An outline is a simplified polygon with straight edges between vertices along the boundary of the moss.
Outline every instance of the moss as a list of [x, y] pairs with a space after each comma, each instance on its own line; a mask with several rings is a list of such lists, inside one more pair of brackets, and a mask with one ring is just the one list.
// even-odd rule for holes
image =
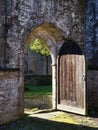
[[50, 119], [51, 120], [55, 121], [64, 122], [71, 124], [78, 124], [73, 118], [73, 117], [66, 113], [62, 114], [61, 114]]

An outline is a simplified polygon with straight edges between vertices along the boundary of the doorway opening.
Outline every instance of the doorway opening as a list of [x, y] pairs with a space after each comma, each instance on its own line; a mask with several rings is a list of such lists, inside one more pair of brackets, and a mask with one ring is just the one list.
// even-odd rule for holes
[[79, 114], [86, 115], [86, 103], [87, 105], [86, 98], [86, 81], [85, 74], [86, 76], [85, 63], [85, 58], [83, 53], [81, 49], [77, 43], [71, 40], [67, 40], [63, 45], [61, 48], [59, 52], [58, 61], [58, 97], [57, 95], [58, 99], [57, 108], [61, 110], [62, 110]]
[[[62, 31], [58, 28], [53, 25], [54, 24], [48, 23], [44, 23], [33, 30], [31, 31], [27, 38], [25, 42], [25, 51], [26, 59], [29, 59], [27, 58], [28, 56], [28, 52], [27, 54], [28, 47], [34, 50], [34, 49], [39, 52], [46, 52], [46, 55], [47, 55], [47, 51], [46, 47], [44, 50], [42, 46], [45, 44], [43, 44], [44, 42], [47, 47], [50, 54], [50, 56], [46, 57], [48, 56], [41, 56], [42, 55], [38, 54], [36, 55], [40, 55], [40, 62], [38, 63], [36, 63], [35, 67], [38, 69], [34, 68], [33, 67], [34, 67], [32, 64], [31, 67], [32, 66], [33, 74], [34, 74], [34, 70], [39, 76], [40, 77], [41, 77], [41, 81], [40, 83], [44, 85], [44, 82], [50, 82], [49, 75], [51, 76], [52, 75], [52, 98], [51, 100], [52, 104], [52, 108], [55, 109], [56, 109], [57, 104], [56, 103], [56, 98], [57, 90], [56, 92], [57, 86], [57, 81], [56, 76], [57, 72], [56, 68], [57, 58], [57, 53], [60, 47], [64, 41], [65, 39], [64, 40], [64, 35]], [[27, 68], [27, 73], [29, 68], [30, 68], [30, 64], [27, 60], [26, 67], [24, 68]], [[36, 45], [36, 41], [37, 43], [39, 40], [39, 43], [42, 42], [41, 46], [41, 50], [40, 48], [40, 44]], [[43, 59], [44, 61], [45, 59], [45, 63], [42, 65], [40, 65]], [[44, 74], [41, 76], [40, 76], [40, 72]], [[35, 58], [31, 58], [31, 61], [35, 60], [33, 59]], [[35, 49], [36, 47], [37, 45], [37, 50]], [[51, 63], [51, 68], [50, 65], [50, 61]], [[46, 74], [47, 76], [47, 77], [45, 76]], [[36, 46], [33, 45], [35, 44]], [[39, 73], [38, 71], [39, 68]], [[52, 69], [51, 71], [49, 70]], [[33, 54], [32, 56], [34, 56]], [[36, 66], [38, 66], [40, 67], [38, 67]], [[51, 59], [50, 57], [51, 56]], [[44, 65], [45, 64], [47, 65]], [[51, 75], [50, 74], [51, 72]], [[35, 79], [35, 76], [34, 77]], [[34, 81], [33, 82], [34, 84]], [[36, 81], [35, 82], [36, 84]]]
[[[48, 109], [52, 108], [52, 99], [51, 101], [52, 93], [52, 78], [51, 61], [50, 52], [48, 48], [47, 47], [47, 43], [46, 43], [41, 40], [37, 38], [30, 44], [26, 50], [25, 55], [25, 81], [25, 93], [24, 91], [25, 99], [25, 107], [27, 108], [31, 108]], [[28, 103], [29, 102], [31, 103]]]

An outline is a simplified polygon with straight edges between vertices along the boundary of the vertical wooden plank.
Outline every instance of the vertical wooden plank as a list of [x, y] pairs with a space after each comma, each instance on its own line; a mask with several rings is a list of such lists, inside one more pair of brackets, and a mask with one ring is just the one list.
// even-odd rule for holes
[[74, 106], [76, 106], [76, 80], [77, 82], [76, 77], [76, 55], [72, 55], [73, 68], [73, 82], [72, 80], [73, 84], [73, 98]]
[[65, 83], [65, 70], [64, 72], [65, 68], [64, 59], [64, 54], [63, 57], [63, 63], [62, 61], [63, 67], [63, 90], [62, 91], [63, 95], [63, 99], [61, 100], [64, 100], [64, 98], [65, 86], [64, 87]]
[[59, 80], [58, 79], [60, 78], [59, 75], [59, 68], [60, 70], [59, 66], [60, 68], [59, 63], [59, 56], [57, 56], [57, 79], [56, 78], [57, 82], [57, 94], [56, 92], [57, 96], [57, 104], [59, 104], [59, 94], [60, 96], [59, 91], [60, 93], [59, 88], [60, 88], [59, 85]]
[[67, 67], [66, 74], [67, 72], [66, 83], [66, 98], [67, 102], [69, 97], [68, 96], [68, 90], [69, 78], [69, 72], [68, 74], [69, 66], [68, 64], [69, 60], [67, 55], [66, 58], [66, 63]]
[[85, 76], [86, 75], [85, 68], [85, 60], [83, 55], [82, 57], [82, 64], [84, 64], [82, 67], [82, 87], [84, 87], [80, 89], [82, 89], [82, 107], [85, 108], [86, 106], [85, 107], [86, 97], [83, 95], [86, 95], [86, 89], [85, 78], [83, 81], [83, 74]]
[[71, 72], [72, 72], [71, 63], [71, 55], [69, 55], [69, 87], [68, 85], [69, 91], [68, 90], [69, 94], [69, 102], [71, 105], [71, 75], [72, 77]]
[[67, 56], [66, 55], [66, 60], [65, 58], [66, 64], [66, 80], [65, 78], [66, 82], [66, 86], [65, 84], [66, 88], [66, 102], [68, 99], [68, 81], [69, 83], [68, 78], [68, 69], [69, 71], [68, 60], [69, 60]]
[[71, 96], [70, 94], [71, 98], [71, 107], [73, 104], [73, 59], [72, 58], [73, 58], [71, 54], [71, 73], [70, 72], [71, 78]]
[[69, 70], [68, 76], [69, 74], [68, 82], [69, 80], [68, 87], [68, 100], [70, 103], [71, 97], [71, 56], [68, 55], [69, 63], [68, 62]]
[[[66, 95], [66, 72], [67, 71], [63, 71], [64, 75], [64, 87], [63, 85], [64, 89], [63, 93], [64, 91], [64, 98], [63, 99], [65, 103]], [[64, 68], [64, 70], [66, 70], [66, 57], [64, 56], [63, 60], [64, 60], [63, 64]]]
[[81, 109], [82, 107], [82, 86], [83, 88], [82, 83], [82, 65], [83, 65], [81, 61], [82, 57], [81, 55], [77, 56], [79, 57], [79, 76], [78, 74], [79, 78], [79, 101], [80, 99], [79, 103]]
[[60, 102], [62, 98], [62, 93], [61, 95], [62, 91], [62, 63], [61, 65], [62, 61], [62, 57], [60, 57]]
[[68, 99], [68, 83], [69, 81], [68, 76], [69, 78], [68, 72], [69, 68], [68, 63], [68, 59], [69, 61], [67, 54], [66, 56], [66, 64], [67, 68], [66, 73], [67, 73], [66, 82], [66, 102]]
[[79, 78], [78, 74], [79, 70], [78, 66], [79, 60], [78, 56], [76, 54], [76, 84], [77, 96], [77, 104], [76, 102], [77, 106], [78, 108], [79, 106]]
[[[83, 75], [85, 75], [84, 71], [84, 67], [82, 64], [81, 68], [82, 72], [81, 73], [81, 97], [82, 95], [81, 103], [81, 107], [84, 108], [84, 82], [86, 81], [83, 81]], [[81, 56], [81, 63], [83, 64], [83, 56]]]
[[61, 55], [60, 62], [60, 100], [62, 100], [62, 90], [63, 84], [62, 86], [63, 82], [63, 70], [62, 61], [63, 59]]
[[68, 89], [69, 87], [68, 93], [69, 91], [69, 101], [71, 104], [71, 74], [72, 70], [71, 65], [71, 55], [68, 55], [69, 59], [69, 69], [70, 67], [69, 72], [69, 86]]

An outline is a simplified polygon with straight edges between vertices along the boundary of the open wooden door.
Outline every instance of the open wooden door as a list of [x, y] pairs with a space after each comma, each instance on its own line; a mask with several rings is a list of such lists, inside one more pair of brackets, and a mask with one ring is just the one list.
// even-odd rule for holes
[[69, 40], [65, 43], [64, 43], [60, 50], [58, 58], [58, 92], [57, 96], [58, 98], [57, 105], [57, 109], [66, 111], [79, 114], [86, 115], [86, 88], [85, 71], [85, 59], [82, 51], [78, 44], [70, 40]]

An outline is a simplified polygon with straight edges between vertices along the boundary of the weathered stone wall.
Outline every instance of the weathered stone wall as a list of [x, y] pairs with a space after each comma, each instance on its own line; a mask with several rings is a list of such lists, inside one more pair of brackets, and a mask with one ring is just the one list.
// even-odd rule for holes
[[85, 39], [86, 47], [85, 45], [86, 51], [86, 58], [89, 66], [93, 68], [97, 67], [98, 69], [98, 0], [87, 0], [86, 11], [86, 26], [85, 24], [86, 30]]
[[6, 6], [8, 6], [7, 5], [6, 1], [2, 0], [0, 0], [0, 124], [12, 121], [13, 120], [17, 119], [22, 116], [24, 111], [23, 104], [23, 88], [24, 84], [23, 82], [23, 78], [19, 70], [11, 70], [5, 69], [6, 67], [7, 61], [6, 57], [7, 58], [10, 56], [6, 55], [7, 51], [6, 49], [8, 46], [6, 41], [8, 29], [9, 29], [9, 25], [7, 23], [7, 14], [8, 14]]
[[85, 46], [86, 60], [88, 68], [87, 73], [87, 86], [88, 102], [88, 107], [89, 105], [88, 109], [92, 112], [94, 113], [94, 110], [95, 108], [98, 109], [98, 101], [97, 103], [98, 97], [98, 0], [87, 0], [86, 7], [86, 12], [85, 19], [86, 17], [85, 24], [86, 22], [85, 27], [86, 28], [85, 35]]
[[5, 11], [4, 4], [5, 4], [3, 0], [1, 0], [0, 3], [0, 68], [4, 67], [4, 53], [5, 39]]
[[19, 118], [23, 116], [24, 111], [23, 100], [24, 99], [23, 94], [23, 84], [25, 84], [21, 81], [23, 81], [23, 77], [20, 76], [20, 74], [19, 70], [7, 70], [3, 71], [0, 71], [0, 124], [12, 121]]
[[89, 112], [94, 114], [95, 110], [97, 111], [98, 109], [98, 101], [97, 103], [98, 99], [98, 71], [94, 70], [88, 70], [87, 75], [87, 83], [88, 89], [87, 90], [88, 98], [87, 96], [88, 100], [87, 98], [88, 102], [88, 108]]
[[63, 0], [62, 1], [58, 0], [54, 1], [56, 0], [33, 0], [12, 0], [11, 4], [8, 0], [7, 1], [7, 10], [8, 14], [7, 19], [7, 24], [9, 25], [7, 37], [7, 42], [9, 45], [11, 51], [10, 52], [10, 59], [8, 64], [6, 65], [10, 68], [12, 67], [14, 68], [18, 66], [19, 66], [21, 59], [21, 50], [23, 46], [25, 39], [30, 32], [32, 30], [36, 27], [43, 23], [48, 22], [52, 23], [59, 28], [64, 31], [65, 35], [70, 37], [76, 40], [79, 44], [83, 44], [84, 42], [84, 10], [85, 0], [71, 0], [67, 1]]

